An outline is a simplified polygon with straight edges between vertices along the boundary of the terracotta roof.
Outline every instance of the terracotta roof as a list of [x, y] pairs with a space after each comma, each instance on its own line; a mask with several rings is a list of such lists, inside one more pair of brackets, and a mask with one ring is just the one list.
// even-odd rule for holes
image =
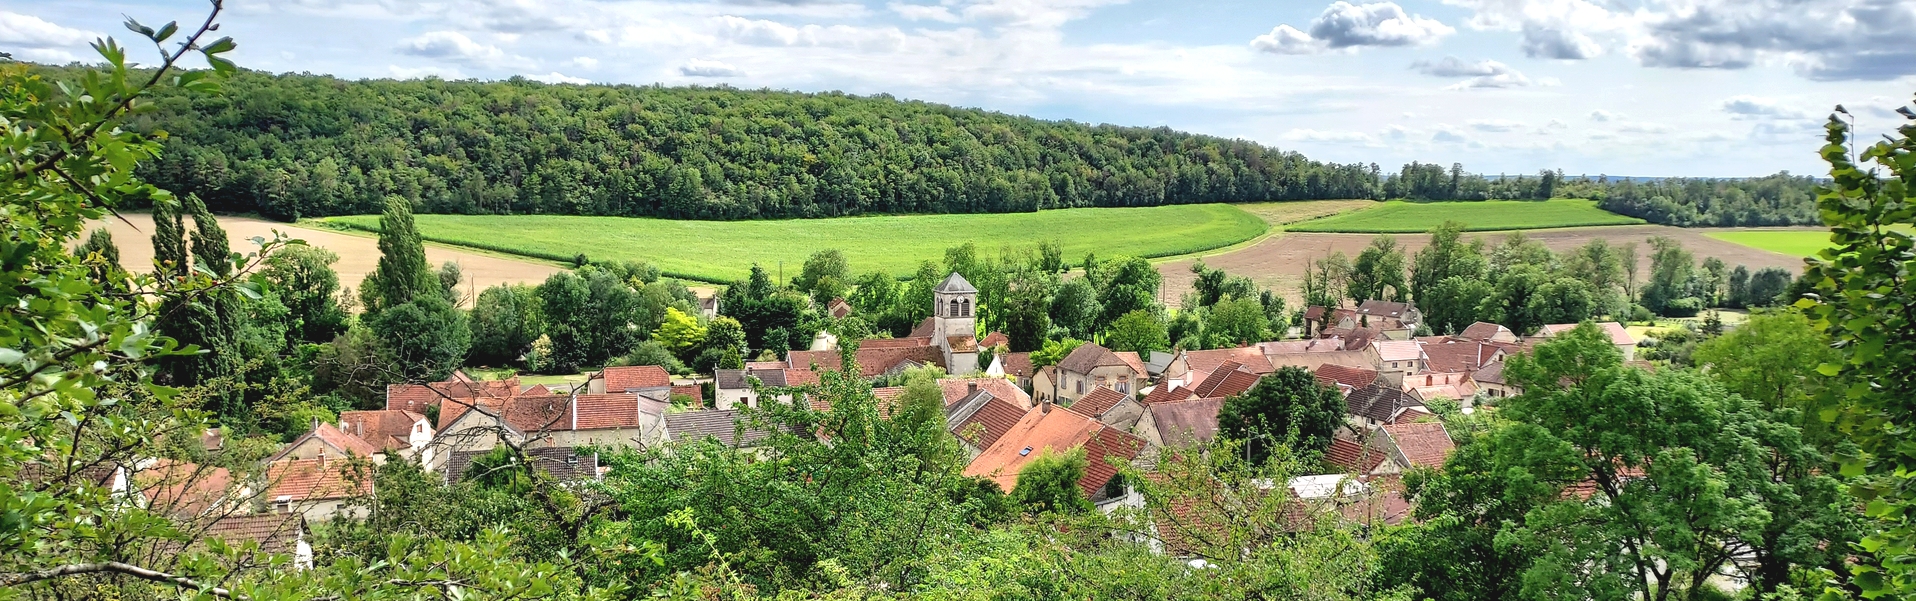
[[[876, 377], [907, 361], [944, 367], [943, 353], [939, 348], [931, 346], [921, 346], [890, 348], [868, 348], [861, 346], [855, 354], [859, 364], [861, 377]], [[839, 350], [824, 351], [789, 351], [788, 362], [796, 369], [806, 369], [815, 364], [821, 369], [838, 370], [842, 366]]]
[[1363, 350], [1339, 350], [1333, 351], [1289, 353], [1264, 356], [1273, 370], [1285, 367], [1298, 367], [1312, 372], [1320, 366], [1330, 364], [1357, 366], [1371, 366], [1375, 364], [1371, 354]]
[[1499, 361], [1493, 362], [1472, 373], [1472, 380], [1482, 383], [1506, 384], [1503, 373], [1504, 362]]
[[517, 378], [492, 381], [452, 381], [431, 383], [426, 385], [406, 384], [392, 384], [387, 386], [385, 410], [404, 410], [424, 413], [426, 407], [440, 405], [443, 399], [449, 397], [455, 399], [492, 398], [510, 398], [519, 394]]
[[1234, 362], [1227, 362], [1197, 385], [1193, 391], [1198, 396], [1204, 398], [1221, 398], [1240, 394], [1252, 388], [1260, 381], [1261, 377], [1244, 370]]
[[1096, 386], [1076, 401], [1070, 405], [1071, 410], [1096, 418], [1129, 398], [1128, 396], [1105, 386]]
[[1012, 352], [1000, 355], [1005, 373], [1011, 375], [1015, 375], [1021, 378], [1031, 378], [1035, 373], [1032, 368], [1029, 352]]
[[704, 405], [702, 386], [695, 384], [690, 385], [672, 386], [670, 395], [684, 395], [692, 398], [694, 407], [703, 407]]
[[979, 346], [988, 348], [1008, 345], [1009, 339], [1008, 335], [1001, 332], [994, 331], [988, 333], [983, 339], [979, 341]]
[[1428, 344], [1423, 346], [1429, 371], [1450, 372], [1473, 371], [1490, 362], [1500, 351], [1499, 347], [1472, 342], [1455, 342], [1443, 344]]
[[[1613, 344], [1617, 345], [1634, 346], [1637, 342], [1624, 326], [1616, 322], [1599, 322], [1595, 324], [1609, 336]], [[1544, 326], [1537, 334], [1541, 337], [1551, 337], [1575, 328], [1578, 324], [1550, 324]]]
[[1346, 396], [1347, 410], [1350, 414], [1361, 416], [1380, 422], [1389, 422], [1401, 411], [1415, 403], [1401, 390], [1394, 386], [1382, 385], [1375, 383], [1355, 390]]
[[287, 453], [309, 440], [316, 439], [328, 447], [343, 455], [354, 455], [368, 458], [379, 452], [379, 448], [358, 437], [345, 433], [334, 425], [322, 422], [309, 432], [300, 436], [285, 446], [268, 460], [278, 460]]
[[1381, 361], [1416, 361], [1424, 358], [1423, 345], [1415, 341], [1373, 340], [1372, 345], [1377, 351]]
[[1343, 339], [1335, 337], [1313, 339], [1281, 341], [1262, 342], [1255, 345], [1262, 354], [1269, 355], [1317, 352], [1329, 352], [1345, 350]]
[[523, 389], [520, 393], [521, 396], [542, 396], [552, 394], [551, 390], [544, 384], [534, 384]]
[[1472, 324], [1457, 334], [1457, 337], [1469, 340], [1483, 341], [1492, 339], [1501, 333], [1515, 339], [1515, 334], [1505, 327], [1499, 324], [1478, 321]]
[[1402, 319], [1413, 308], [1411, 304], [1399, 302], [1391, 302], [1379, 300], [1366, 300], [1356, 308], [1356, 312], [1361, 315], [1380, 316], [1398, 319]]
[[932, 336], [916, 336], [901, 338], [873, 338], [859, 341], [860, 349], [872, 349], [929, 346], [932, 340]]
[[743, 364], [745, 370], [761, 370], [784, 369], [790, 367], [786, 362], [782, 361], [748, 361]]
[[1313, 373], [1320, 382], [1348, 387], [1354, 389], [1367, 386], [1376, 381], [1380, 371], [1367, 368], [1332, 364], [1325, 364], [1318, 367]]
[[[522, 451], [533, 466], [562, 482], [574, 482], [599, 478], [599, 463], [597, 453], [582, 453], [573, 446], [526, 448]], [[491, 450], [461, 450], [451, 452], [444, 473], [449, 479], [456, 480], [463, 478], [470, 467], [472, 460], [491, 452]]]
[[1304, 314], [1304, 319], [1310, 321], [1316, 321], [1322, 319], [1328, 310], [1326, 307], [1313, 305], [1307, 308]]
[[787, 386], [801, 386], [814, 385], [822, 383], [818, 373], [808, 368], [790, 368], [781, 370]]
[[1147, 406], [1155, 426], [1166, 445], [1179, 446], [1195, 442], [1207, 442], [1215, 438], [1218, 430], [1218, 413], [1224, 403], [1224, 398], [1201, 398], [1191, 400], [1157, 403]]
[[627, 366], [605, 367], [599, 375], [605, 380], [605, 391], [611, 393], [629, 391], [646, 388], [669, 387], [671, 383], [670, 374], [661, 367], [653, 365], [646, 366]]
[[1106, 463], [1106, 457], [1118, 457], [1128, 461], [1144, 448], [1142, 440], [1067, 408], [1039, 407], [1030, 410], [995, 443], [978, 455], [965, 469], [965, 475], [989, 477], [1007, 492], [1015, 488], [1018, 473], [1026, 464], [1047, 452], [1064, 452], [1083, 445], [1090, 464], [1079, 484], [1089, 496], [1099, 490], [1117, 470]]
[[1236, 362], [1252, 373], [1261, 375], [1275, 371], [1270, 362], [1256, 346], [1222, 349], [1185, 351], [1187, 367], [1192, 370], [1213, 373], [1217, 371], [1221, 365], [1227, 362]]
[[[640, 414], [658, 415], [665, 412], [666, 403], [628, 392], [605, 394], [581, 394], [576, 396], [558, 395], [485, 401], [478, 405], [489, 414], [502, 416], [507, 425], [521, 432], [531, 432], [632, 428], [642, 427]], [[448, 425], [471, 409], [454, 405], [455, 412], [449, 416], [442, 413], [441, 421]]]
[[203, 529], [203, 538], [217, 538], [235, 546], [249, 542], [259, 543], [261, 551], [278, 554], [292, 553], [296, 551], [297, 542], [303, 538], [304, 527], [303, 513], [267, 513], [223, 515]]
[[843, 298], [833, 298], [827, 305], [827, 313], [833, 317], [841, 319], [851, 314], [853, 309]]
[[673, 441], [685, 441], [708, 437], [712, 437], [727, 445], [736, 446], [748, 446], [769, 436], [769, 432], [761, 429], [746, 429], [741, 433], [738, 427], [739, 410], [705, 410], [670, 413], [665, 416], [665, 429]]
[[978, 449], [985, 449], [992, 446], [1010, 430], [1024, 417], [1026, 410], [1002, 399], [993, 397], [985, 400], [968, 417], [951, 427], [952, 433]]
[[1130, 367], [1136, 374], [1143, 375], [1149, 374], [1142, 358], [1137, 352], [1125, 351], [1123, 352], [1114, 352], [1113, 354]]
[[988, 391], [992, 396], [1018, 406], [1021, 410], [1033, 406], [1030, 397], [1014, 383], [1004, 378], [978, 377], [980, 378], [943, 378], [938, 380], [945, 403], [949, 407], [968, 396], [970, 384], [976, 383], [981, 390]]
[[1384, 433], [1410, 463], [1411, 467], [1422, 467], [1441, 468], [1448, 455], [1456, 446], [1441, 422], [1426, 422], [1405, 424], [1386, 424], [1381, 427]]
[[1455, 372], [1447, 373], [1426, 373], [1404, 376], [1404, 388], [1408, 391], [1416, 391], [1421, 399], [1445, 398], [1463, 400], [1474, 397], [1477, 389], [1468, 373]]
[[1161, 384], [1156, 387], [1142, 399], [1142, 403], [1148, 405], [1159, 403], [1182, 401], [1198, 398], [1194, 392], [1187, 388], [1165, 384]]
[[1353, 474], [1370, 474], [1385, 460], [1385, 453], [1362, 444], [1341, 438], [1334, 438], [1325, 455], [1326, 462], [1344, 469]]
[[130, 475], [129, 485], [139, 491], [152, 511], [179, 517], [199, 515], [226, 498], [233, 485], [233, 476], [227, 468], [160, 459]]
[[282, 498], [286, 498], [295, 503], [314, 500], [341, 499], [359, 495], [371, 494], [372, 488], [371, 473], [357, 474], [357, 478], [352, 478], [350, 462], [336, 459], [292, 459], [271, 462], [267, 464], [266, 477], [268, 488], [265, 498], [268, 502], [276, 502]]
[[931, 317], [926, 317], [908, 333], [908, 337], [922, 337], [928, 339], [936, 332], [936, 325], [935, 318]]
[[946, 342], [949, 349], [954, 353], [974, 353], [978, 351], [978, 345], [974, 337], [969, 335], [963, 335], [961, 336], [951, 336], [946, 338]]
[[[409, 439], [415, 427], [427, 421], [424, 416], [414, 412], [399, 410], [379, 410], [375, 411], [344, 411], [339, 414], [342, 430], [368, 443], [383, 452], [410, 448]], [[430, 426], [425, 426], [428, 439], [432, 434]]]
[[1142, 367], [1135, 354], [1128, 360], [1105, 348], [1094, 343], [1087, 342], [1080, 345], [1058, 363], [1060, 369], [1073, 373], [1086, 374], [1100, 367], [1120, 366], [1132, 369], [1139, 374], [1143, 373]]

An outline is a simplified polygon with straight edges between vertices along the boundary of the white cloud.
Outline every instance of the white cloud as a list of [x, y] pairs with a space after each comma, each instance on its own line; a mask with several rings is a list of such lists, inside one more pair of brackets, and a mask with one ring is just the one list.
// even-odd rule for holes
[[448, 80], [457, 80], [466, 79], [465, 75], [456, 68], [432, 66], [413, 68], [394, 65], [387, 65], [387, 76], [397, 79], [418, 79], [428, 77], [437, 77]]
[[567, 63], [584, 69], [591, 70], [596, 69], [599, 64], [598, 59], [585, 56], [580, 56], [570, 59]]
[[1292, 129], [1281, 135], [1282, 139], [1292, 141], [1318, 142], [1355, 143], [1371, 142], [1371, 137], [1367, 134], [1359, 132], [1341, 131], [1323, 131], [1312, 129]]
[[717, 29], [719, 37], [746, 44], [761, 46], [787, 46], [844, 48], [871, 51], [885, 51], [894, 50], [904, 43], [906, 36], [895, 28], [862, 28], [843, 25], [823, 26], [812, 24], [795, 27], [768, 20], [759, 20], [728, 15], [717, 18]]
[[913, 21], [934, 21], [950, 23], [955, 23], [961, 20], [959, 16], [955, 14], [946, 6], [905, 4], [895, 2], [888, 5], [888, 9], [905, 19]]
[[568, 76], [556, 71], [543, 75], [530, 75], [526, 78], [552, 84], [587, 84], [592, 82], [588, 79]]
[[1481, 119], [1479, 120], [1470, 120], [1466, 123], [1473, 129], [1486, 132], [1505, 132], [1514, 131], [1523, 127], [1523, 123], [1515, 121], [1500, 119]]
[[1593, 121], [1602, 122], [1609, 122], [1622, 120], [1625, 116], [1621, 114], [1610, 111], [1598, 109], [1593, 111], [1589, 114], [1589, 118]]
[[1730, 114], [1737, 119], [1765, 119], [1770, 120], [1807, 119], [1811, 115], [1807, 112], [1790, 107], [1770, 98], [1748, 95], [1738, 95], [1724, 100], [1720, 105], [1720, 110]]
[[1447, 56], [1437, 61], [1418, 61], [1412, 64], [1412, 68], [1426, 75], [1441, 77], [1468, 77], [1468, 79], [1448, 87], [1455, 89], [1520, 87], [1531, 85], [1531, 81], [1521, 73], [1498, 61], [1486, 60], [1475, 62], [1468, 62], [1453, 56]]
[[1461, 132], [1457, 131], [1454, 127], [1446, 125], [1439, 125], [1433, 134], [1430, 141], [1444, 143], [1461, 143], [1469, 141]]
[[42, 49], [83, 46], [97, 38], [104, 37], [100, 34], [59, 25], [34, 16], [0, 10], [0, 43], [9, 46]]
[[400, 53], [416, 56], [468, 62], [478, 62], [497, 61], [506, 57], [506, 53], [495, 46], [475, 42], [464, 34], [453, 31], [432, 31], [416, 37], [402, 40], [399, 49]]
[[711, 77], [716, 78], [745, 76], [744, 71], [730, 64], [721, 61], [700, 59], [694, 58], [677, 69], [681, 75], [692, 77]]
[[1430, 44], [1456, 31], [1452, 28], [1436, 20], [1406, 13], [1401, 7], [1393, 2], [1381, 2], [1358, 5], [1340, 0], [1331, 4], [1311, 23], [1308, 33], [1286, 24], [1279, 25], [1270, 32], [1251, 41], [1251, 48], [1277, 54], [1307, 54], [1340, 49], [1353, 49], [1372, 46], [1405, 46]]

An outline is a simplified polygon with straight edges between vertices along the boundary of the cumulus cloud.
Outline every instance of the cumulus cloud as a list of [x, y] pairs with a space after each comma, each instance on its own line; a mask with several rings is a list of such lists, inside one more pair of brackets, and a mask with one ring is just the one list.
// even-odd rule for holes
[[1523, 123], [1509, 120], [1495, 119], [1486, 119], [1482, 120], [1471, 120], [1466, 123], [1475, 130], [1489, 132], [1506, 132], [1518, 130], [1523, 127]]
[[0, 10], [0, 44], [18, 48], [47, 49], [82, 46], [103, 35], [93, 32], [62, 26], [34, 16]]
[[905, 19], [913, 21], [934, 21], [952, 23], [960, 21], [960, 17], [952, 12], [949, 7], [937, 5], [922, 5], [895, 3], [888, 4], [888, 9]]
[[1724, 100], [1720, 105], [1721, 110], [1732, 115], [1736, 119], [1753, 119], [1776, 120], [1807, 119], [1810, 113], [1787, 106], [1773, 99], [1749, 95], [1737, 95]]
[[699, 59], [694, 58], [678, 68], [679, 74], [690, 77], [701, 77], [720, 78], [745, 76], [745, 71], [722, 61]]
[[1411, 68], [1423, 74], [1438, 77], [1467, 77], [1469, 79], [1449, 87], [1456, 89], [1485, 88], [1501, 88], [1518, 87], [1531, 85], [1531, 81], [1521, 73], [1498, 61], [1486, 60], [1475, 62], [1468, 62], [1453, 56], [1447, 56], [1437, 61], [1428, 61], [1422, 60], [1412, 63]]
[[1330, 5], [1311, 23], [1308, 33], [1286, 24], [1277, 25], [1271, 32], [1253, 39], [1250, 47], [1261, 51], [1278, 54], [1311, 54], [1329, 50], [1350, 49], [1373, 46], [1404, 46], [1430, 44], [1456, 30], [1434, 19], [1409, 14], [1393, 2], [1368, 3], [1359, 5], [1340, 0]]
[[1562, 28], [1537, 24], [1526, 24], [1523, 29], [1523, 34], [1520, 47], [1528, 57], [1567, 60], [1581, 60], [1595, 57], [1602, 53], [1602, 47], [1589, 36], [1583, 33]]
[[1589, 118], [1593, 121], [1602, 122], [1607, 122], [1618, 121], [1624, 118], [1624, 115], [1610, 111], [1598, 109], [1593, 111], [1589, 114]]
[[886, 51], [895, 49], [904, 43], [906, 36], [895, 28], [862, 28], [843, 25], [822, 26], [811, 24], [795, 27], [774, 21], [726, 15], [717, 19], [717, 32], [720, 37], [744, 44], [762, 46], [849, 48], [870, 51]]
[[531, 75], [526, 78], [552, 84], [585, 84], [592, 83], [590, 79], [568, 76], [556, 71], [543, 75]]
[[505, 57], [506, 53], [498, 47], [476, 42], [464, 34], [453, 31], [432, 31], [413, 38], [402, 40], [399, 49], [404, 54], [423, 57], [472, 62], [497, 61]]
[[1438, 127], [1437, 131], [1434, 132], [1431, 138], [1432, 142], [1451, 143], [1463, 143], [1469, 141], [1466, 137], [1450, 126], [1444, 125]]
[[596, 69], [600, 63], [596, 58], [584, 56], [579, 56], [571, 59], [566, 63], [588, 70]]
[[1312, 129], [1292, 129], [1279, 136], [1285, 140], [1293, 141], [1316, 142], [1356, 143], [1370, 142], [1371, 137], [1367, 134], [1359, 132], [1341, 131], [1324, 131]]
[[434, 66], [420, 67], [402, 67], [395, 65], [388, 65], [387, 72], [390, 77], [397, 79], [419, 79], [429, 77], [436, 77], [449, 80], [458, 80], [467, 78], [462, 72], [455, 68]]

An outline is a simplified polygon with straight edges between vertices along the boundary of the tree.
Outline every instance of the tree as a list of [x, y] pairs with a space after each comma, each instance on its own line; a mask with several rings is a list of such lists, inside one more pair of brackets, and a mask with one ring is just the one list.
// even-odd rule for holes
[[1329, 447], [1334, 431], [1343, 426], [1346, 407], [1341, 393], [1319, 382], [1310, 372], [1296, 366], [1287, 366], [1264, 376], [1248, 391], [1226, 399], [1219, 412], [1218, 420], [1220, 436], [1242, 441], [1249, 456], [1255, 461], [1262, 461], [1273, 453], [1273, 446], [1280, 445], [1304, 453], [1320, 453]]
[[1044, 343], [1043, 348], [1031, 353], [1030, 359], [1034, 369], [1046, 366], [1055, 365], [1085, 342], [1080, 340], [1066, 338], [1061, 340], [1049, 340]]
[[1240, 346], [1270, 339], [1269, 320], [1261, 304], [1256, 299], [1233, 299], [1218, 302], [1206, 315], [1204, 330], [1213, 347]]
[[1727, 305], [1732, 308], [1741, 308], [1748, 307], [1750, 303], [1749, 287], [1751, 274], [1747, 267], [1739, 264], [1731, 271], [1727, 283], [1727, 293], [1726, 297]]
[[1547, 307], [1548, 299], [1535, 299], [1548, 280], [1546, 275], [1533, 266], [1523, 265], [1502, 274], [1492, 288], [1491, 294], [1482, 301], [1477, 312], [1481, 319], [1501, 324], [1519, 335], [1529, 336], [1546, 324], [1539, 310]]
[[848, 263], [843, 253], [835, 249], [814, 251], [806, 260], [799, 275], [793, 278], [791, 286], [802, 292], [811, 293], [822, 279], [828, 278], [838, 282], [849, 281], [851, 276]]
[[871, 272], [858, 277], [854, 283], [855, 287], [846, 300], [859, 314], [871, 316], [882, 316], [891, 311], [897, 302], [898, 284], [897, 279], [883, 272]]
[[1098, 292], [1087, 279], [1081, 277], [1065, 282], [1058, 287], [1050, 306], [1050, 314], [1051, 322], [1064, 330], [1067, 335], [1082, 339], [1090, 338], [1096, 327], [1096, 322], [1103, 309], [1098, 299]]
[[1170, 345], [1166, 332], [1165, 324], [1156, 314], [1149, 311], [1134, 311], [1119, 318], [1112, 326], [1105, 339], [1106, 346], [1113, 351], [1138, 353], [1142, 356], [1148, 356], [1151, 351], [1168, 350]]
[[1793, 299], [1785, 298], [1784, 294], [1789, 290], [1792, 280], [1790, 272], [1782, 268], [1770, 267], [1758, 271], [1751, 277], [1747, 294], [1746, 307], [1764, 307], [1793, 302]]
[[1723, 261], [1716, 257], [1707, 257], [1702, 261], [1700, 270], [1696, 275], [1701, 286], [1698, 291], [1706, 306], [1713, 307], [1724, 306], [1726, 278], [1728, 273], [1728, 269]]
[[1351, 272], [1351, 268], [1348, 258], [1340, 251], [1327, 257], [1312, 262], [1311, 269], [1307, 271], [1303, 286], [1304, 303], [1308, 306], [1338, 307], [1349, 295], [1348, 290]]
[[1381, 300], [1403, 301], [1409, 292], [1405, 283], [1405, 260], [1402, 248], [1398, 246], [1394, 237], [1380, 234], [1357, 257], [1352, 265], [1347, 286], [1350, 297], [1356, 301], [1376, 299]]
[[[160, 307], [162, 318], [155, 322], [156, 330], [184, 345], [191, 345], [203, 351], [196, 355], [171, 357], [162, 361], [161, 380], [175, 386], [189, 387], [212, 383], [237, 377], [243, 365], [237, 343], [242, 309], [237, 291], [223, 288], [194, 297], [178, 297], [165, 300]], [[233, 259], [225, 232], [197, 198], [189, 196], [181, 200], [180, 207], [193, 217], [195, 231], [191, 233], [191, 253], [177, 255], [188, 248], [180, 214], [172, 212], [170, 203], [160, 202], [156, 206], [166, 205], [164, 212], [156, 212], [156, 224], [165, 221], [170, 226], [154, 228], [156, 259], [175, 266], [174, 278], [201, 272], [218, 280], [230, 279], [234, 272]], [[222, 391], [209, 393], [207, 409], [226, 420], [242, 419], [247, 413], [241, 395]], [[161, 236], [181, 236], [163, 241]]]
[[467, 316], [438, 294], [427, 294], [407, 303], [392, 306], [368, 319], [367, 326], [377, 337], [396, 368], [401, 379], [413, 381], [441, 381], [462, 364], [471, 346], [471, 332]]
[[1513, 231], [1505, 236], [1501, 242], [1490, 251], [1489, 260], [1489, 273], [1496, 274], [1505, 273], [1520, 266], [1531, 266], [1547, 272], [1557, 269], [1557, 257], [1548, 247], [1537, 241], [1529, 238], [1521, 231]]
[[1005, 319], [1004, 333], [1009, 337], [1009, 349], [1013, 352], [1027, 352], [1039, 349], [1050, 333], [1053, 321], [1049, 313], [1052, 308], [1051, 292], [1055, 285], [1055, 272], [1037, 270], [1027, 266], [1020, 268], [1012, 274], [1003, 308], [999, 312]]
[[1593, 238], [1591, 241], [1571, 251], [1563, 262], [1565, 275], [1580, 281], [1588, 283], [1593, 290], [1599, 293], [1605, 293], [1615, 288], [1622, 288], [1624, 280], [1624, 265], [1618, 249], [1611, 246], [1607, 240], [1602, 238]]
[[1053, 513], [1083, 513], [1091, 510], [1092, 506], [1079, 484], [1089, 465], [1085, 452], [1081, 446], [1063, 452], [1047, 449], [1040, 452], [1040, 456], [1030, 461], [1020, 470], [1014, 488], [1009, 494], [1013, 502], [1034, 514]]
[[1600, 304], [1591, 286], [1583, 280], [1566, 277], [1562, 277], [1540, 284], [1529, 297], [1524, 307], [1522, 325], [1528, 326], [1534, 324], [1538, 326], [1553, 324], [1573, 324], [1588, 320], [1596, 314]]
[[425, 256], [422, 239], [415, 228], [411, 203], [403, 197], [392, 195], [385, 199], [385, 207], [381, 217], [378, 245], [382, 254], [374, 272], [368, 275], [361, 292], [367, 314], [375, 314], [386, 308], [411, 302], [422, 295], [443, 296], [443, 286], [438, 276], [430, 267]]
[[555, 370], [564, 371], [601, 364], [610, 358], [626, 355], [642, 337], [636, 325], [650, 321], [641, 312], [640, 296], [615, 275], [603, 269], [590, 266], [578, 270], [553, 274], [537, 288], [545, 326], [543, 330], [553, 345], [553, 355], [549, 358]]
[[471, 362], [482, 365], [502, 365], [517, 361], [544, 332], [543, 318], [538, 290], [530, 285], [500, 284], [482, 291], [476, 300], [470, 316], [470, 328], [472, 333]]
[[1624, 276], [1623, 282], [1626, 298], [1633, 302], [1638, 298], [1637, 289], [1639, 257], [1636, 243], [1632, 242], [1622, 245], [1619, 260]]
[[468, 299], [458, 288], [464, 280], [462, 269], [458, 263], [451, 261], [447, 261], [434, 273], [439, 285], [439, 291], [447, 300], [456, 306], [464, 304]]
[[1426, 306], [1427, 300], [1436, 298], [1435, 290], [1441, 282], [1452, 277], [1471, 279], [1480, 279], [1487, 268], [1487, 262], [1483, 255], [1483, 244], [1481, 240], [1474, 240], [1467, 244], [1462, 241], [1463, 224], [1452, 221], [1447, 221], [1430, 232], [1431, 238], [1430, 244], [1413, 256], [1409, 284], [1410, 295], [1428, 317], [1430, 310]]
[[120, 261], [120, 253], [109, 231], [104, 228], [96, 228], [90, 232], [85, 242], [76, 248], [74, 252], [76, 257], [89, 261], [89, 269], [95, 279], [107, 284], [107, 290], [115, 290], [117, 286], [122, 286], [127, 275]]
[[1693, 296], [1688, 286], [1695, 269], [1694, 258], [1676, 239], [1660, 236], [1650, 238], [1651, 250], [1651, 276], [1642, 293], [1642, 304], [1653, 312], [1667, 314], [1679, 300]]
[[675, 308], [668, 308], [664, 323], [654, 335], [653, 339], [661, 343], [674, 352], [683, 356], [698, 348], [707, 336], [707, 329], [699, 323], [697, 318], [679, 311]]
[[325, 249], [308, 245], [288, 245], [277, 250], [267, 257], [262, 277], [271, 284], [281, 303], [285, 305], [296, 325], [287, 332], [294, 337], [289, 343], [322, 343], [330, 341], [345, 329], [348, 316], [338, 303], [339, 280], [331, 266], [339, 259], [337, 255]]
[[1102, 310], [1098, 329], [1102, 330], [1109, 327], [1124, 315], [1141, 310], [1154, 312], [1158, 310], [1157, 293], [1163, 277], [1145, 259], [1138, 257], [1122, 257], [1101, 263], [1098, 269], [1099, 302]]
[[1480, 309], [1495, 291], [1491, 283], [1481, 279], [1454, 276], [1441, 281], [1429, 291], [1427, 297], [1418, 298], [1418, 305], [1432, 331], [1445, 334], [1457, 334], [1480, 318]]
[[657, 340], [646, 340], [638, 344], [631, 353], [625, 356], [621, 362], [625, 365], [638, 366], [658, 366], [672, 373], [679, 373], [685, 371], [685, 366], [671, 349]]
[[[1836, 115], [1830, 115], [1822, 157], [1831, 167], [1832, 184], [1818, 187], [1817, 206], [1831, 232], [1832, 246], [1810, 259], [1805, 279], [1814, 283], [1814, 294], [1797, 301], [1814, 326], [1825, 329], [1843, 359], [1818, 365], [1819, 373], [1856, 383], [1837, 390], [1825, 389], [1817, 406], [1834, 414], [1836, 429], [1848, 433], [1861, 452], [1845, 458], [1844, 472], [1863, 474], [1857, 485], [1872, 500], [1868, 514], [1874, 524], [1860, 546], [1882, 563], [1857, 566], [1849, 583], [1871, 597], [1890, 598], [1916, 595], [1916, 566], [1905, 559], [1916, 550], [1916, 489], [1909, 466], [1916, 462], [1916, 450], [1909, 445], [1910, 399], [1916, 398], [1916, 385], [1909, 377], [1909, 366], [1916, 363], [1916, 291], [1907, 276], [1908, 256], [1916, 240], [1900, 226], [1916, 223], [1916, 214], [1910, 210], [1912, 191], [1916, 191], [1916, 168], [1908, 160], [1916, 148], [1916, 124], [1903, 123], [1895, 134], [1860, 150], [1849, 147], [1850, 126]], [[1907, 118], [1912, 112], [1905, 106], [1898, 110]]]

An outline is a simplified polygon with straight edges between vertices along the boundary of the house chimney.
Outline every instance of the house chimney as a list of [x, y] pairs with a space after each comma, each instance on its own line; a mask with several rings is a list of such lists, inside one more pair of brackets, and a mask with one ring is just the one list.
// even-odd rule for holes
[[967, 395], [975, 394], [978, 390], [978, 384], [976, 380], [972, 380], [967, 383]]

